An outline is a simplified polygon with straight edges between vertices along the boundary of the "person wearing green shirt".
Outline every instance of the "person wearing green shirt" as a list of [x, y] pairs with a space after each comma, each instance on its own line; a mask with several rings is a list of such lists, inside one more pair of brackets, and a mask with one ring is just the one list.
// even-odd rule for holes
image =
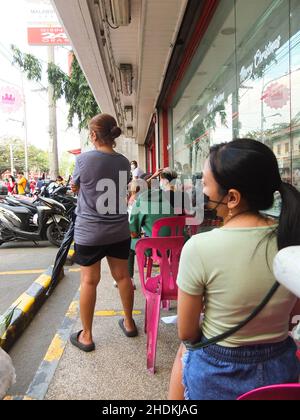
[[[177, 178], [177, 173], [170, 168], [166, 168], [158, 171], [155, 175], [160, 175], [160, 183], [158, 188], [158, 181], [157, 184], [157, 188], [149, 183], [149, 189], [141, 193], [134, 204], [129, 219], [129, 224], [131, 235], [131, 250], [129, 258], [129, 274], [133, 280], [134, 272], [135, 248], [137, 242], [142, 236], [151, 237], [152, 233], [152, 227], [156, 220], [167, 217], [171, 217], [175, 215], [176, 203], [181, 204], [181, 214], [183, 214], [184, 200], [183, 194], [179, 191], [175, 191], [174, 185]], [[160, 236], [167, 236], [171, 233], [168, 228], [162, 228], [160, 232]], [[150, 180], [154, 179], [152, 176]], [[176, 213], [178, 216], [178, 211]]]

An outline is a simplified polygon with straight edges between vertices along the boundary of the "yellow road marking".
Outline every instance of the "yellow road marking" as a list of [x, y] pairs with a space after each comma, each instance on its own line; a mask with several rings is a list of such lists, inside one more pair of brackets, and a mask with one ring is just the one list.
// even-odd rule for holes
[[[124, 311], [113, 311], [115, 310], [110, 311], [106, 310], [107, 311], [96, 311], [94, 315], [96, 316], [103, 317], [124, 316], [125, 315]], [[132, 311], [133, 315], [141, 315], [142, 313], [142, 311]]]
[[[29, 274], [41, 274], [45, 272], [45, 269], [37, 269], [33, 270], [22, 270], [12, 271], [0, 272], [0, 276], [26, 275]], [[80, 268], [75, 268], [67, 270], [69, 272], [73, 272], [75, 273], [80, 272]]]
[[19, 271], [14, 271], [0, 272], [0, 276], [9, 275], [16, 275], [33, 274], [40, 274], [44, 272], [46, 270], [17, 270]]
[[73, 318], [77, 316], [79, 304], [79, 301], [73, 301], [69, 307], [69, 308], [66, 314], [66, 317], [71, 318]]
[[60, 359], [63, 353], [64, 349], [64, 344], [62, 340], [59, 336], [60, 335], [55, 335], [55, 336], [50, 346], [46, 355], [45, 356], [44, 360], [48, 362], [52, 362]]

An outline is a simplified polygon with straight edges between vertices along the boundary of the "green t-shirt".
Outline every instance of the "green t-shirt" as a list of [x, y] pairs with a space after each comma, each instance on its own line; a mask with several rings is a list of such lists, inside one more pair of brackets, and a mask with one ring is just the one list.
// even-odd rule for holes
[[[209, 339], [227, 331], [248, 317], [261, 302], [276, 281], [272, 271], [273, 260], [277, 252], [277, 244], [275, 234], [269, 242], [263, 239], [275, 227], [260, 227], [256, 228], [222, 228], [193, 236], [185, 245], [181, 257], [177, 282], [180, 289], [190, 295], [203, 295], [205, 304], [203, 324], [201, 328], [205, 337]], [[218, 344], [223, 346], [234, 347], [245, 345], [283, 341], [288, 335], [289, 316], [298, 299], [283, 287], [280, 287], [265, 308], [251, 322], [236, 333]]]

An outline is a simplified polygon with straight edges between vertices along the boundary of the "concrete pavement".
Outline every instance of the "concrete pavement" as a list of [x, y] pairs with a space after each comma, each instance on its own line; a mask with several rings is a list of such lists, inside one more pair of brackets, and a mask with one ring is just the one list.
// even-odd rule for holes
[[[89, 354], [84, 353], [72, 346], [68, 340], [69, 331], [62, 329], [54, 339], [51, 347], [46, 355], [38, 373], [34, 379], [27, 395], [33, 398], [43, 398], [47, 400], [136, 400], [154, 400], [166, 399], [171, 369], [179, 344], [175, 325], [166, 325], [160, 322], [156, 363], [157, 374], [151, 376], [146, 370], [146, 337], [143, 330], [144, 320], [144, 299], [138, 281], [138, 274], [136, 273], [137, 289], [135, 299], [135, 309], [140, 314], [135, 316], [136, 323], [139, 330], [139, 336], [135, 338], [126, 338], [118, 325], [118, 321], [122, 308], [119, 296], [118, 289], [113, 288], [113, 282], [105, 259], [102, 265], [102, 278], [99, 286], [94, 324], [94, 338], [96, 345], [96, 351]], [[67, 317], [64, 324], [71, 330], [76, 331], [82, 328], [78, 316], [78, 296], [70, 307], [71, 318]], [[161, 311], [161, 316], [170, 316], [176, 313], [174, 305], [170, 312]], [[56, 364], [53, 369], [53, 360]]]

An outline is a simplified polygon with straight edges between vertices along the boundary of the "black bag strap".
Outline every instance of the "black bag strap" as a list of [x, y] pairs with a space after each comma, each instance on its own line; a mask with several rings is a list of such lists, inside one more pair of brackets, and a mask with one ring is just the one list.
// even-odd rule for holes
[[258, 315], [271, 299], [275, 293], [278, 289], [280, 285], [277, 281], [259, 305], [255, 309], [246, 319], [236, 326], [232, 328], [226, 332], [210, 339], [206, 341], [193, 344], [187, 341], [184, 342], [184, 344], [188, 350], [196, 350], [207, 347], [210, 345], [215, 344], [227, 338], [235, 333], [246, 325], [251, 321]]

